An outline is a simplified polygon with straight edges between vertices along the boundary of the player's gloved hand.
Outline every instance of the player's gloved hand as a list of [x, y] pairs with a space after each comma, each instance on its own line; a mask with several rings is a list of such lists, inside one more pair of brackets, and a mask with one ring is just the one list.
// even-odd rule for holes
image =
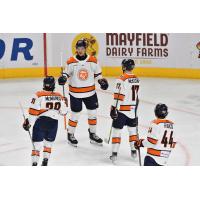
[[141, 147], [144, 147], [142, 142], [143, 142], [144, 139], [141, 139], [137, 140], [134, 144], [135, 148], [138, 149]]
[[116, 107], [112, 106], [111, 107], [110, 115], [113, 120], [116, 120], [118, 117], [118, 109], [117, 111]]
[[99, 78], [98, 82], [100, 85], [102, 90], [107, 90], [109, 86], [108, 81], [104, 78], [100, 79]]
[[65, 84], [67, 81], [67, 77], [65, 76], [60, 76], [58, 79], [58, 84], [61, 85], [65, 85]]
[[29, 130], [31, 126], [29, 122], [28, 118], [26, 118], [23, 124], [23, 126], [24, 130], [29, 131]]

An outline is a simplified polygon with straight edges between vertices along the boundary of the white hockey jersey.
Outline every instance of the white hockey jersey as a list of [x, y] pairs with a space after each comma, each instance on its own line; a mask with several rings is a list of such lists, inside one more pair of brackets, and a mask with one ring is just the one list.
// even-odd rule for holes
[[166, 165], [169, 157], [171, 153], [171, 151], [175, 148], [176, 144], [175, 136], [174, 131], [174, 124], [172, 121], [165, 119], [157, 119], [153, 121], [152, 122], [148, 132], [147, 139], [143, 140], [142, 145], [143, 143], [144, 147], [147, 147], [147, 155], [151, 157], [160, 165]]
[[102, 73], [101, 68], [96, 58], [93, 56], [88, 55], [86, 59], [82, 61], [79, 61], [76, 57], [76, 56], [71, 57], [68, 59], [66, 68], [64, 72], [65, 73], [66, 73], [68, 77], [69, 89], [69, 93], [73, 96], [77, 98], [84, 98], [89, 97], [95, 94], [95, 79], [99, 79], [102, 78]]
[[29, 109], [29, 121], [32, 125], [38, 117], [42, 116], [46, 116], [57, 120], [59, 115], [66, 115], [68, 111], [68, 109], [64, 101], [64, 99], [62, 95], [60, 93], [48, 91], [38, 91], [36, 93], [32, 99]]
[[112, 105], [116, 107], [117, 101], [118, 103], [117, 108], [120, 112], [124, 114], [128, 117], [131, 118], [135, 118], [136, 116], [136, 106], [138, 98], [139, 84], [139, 79], [133, 74], [124, 73], [123, 75], [119, 77], [116, 81], [116, 85], [114, 91], [114, 101]]

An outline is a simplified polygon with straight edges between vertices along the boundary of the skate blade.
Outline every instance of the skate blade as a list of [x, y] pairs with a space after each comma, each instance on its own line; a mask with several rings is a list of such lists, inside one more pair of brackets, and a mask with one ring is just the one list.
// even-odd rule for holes
[[103, 146], [103, 143], [98, 143], [92, 140], [90, 140], [90, 143], [98, 146]]
[[138, 158], [137, 157], [137, 154], [133, 155], [130, 156], [134, 159]]
[[77, 144], [72, 144], [72, 143], [68, 141], [69, 142], [67, 143], [73, 147], [77, 148]]
[[117, 158], [115, 159], [110, 158], [111, 161], [113, 165], [117, 165]]

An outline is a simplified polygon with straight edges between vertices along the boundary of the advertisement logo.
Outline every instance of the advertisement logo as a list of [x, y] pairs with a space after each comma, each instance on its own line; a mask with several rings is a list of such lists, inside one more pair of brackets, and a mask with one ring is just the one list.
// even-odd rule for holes
[[169, 34], [155, 33], [106, 33], [106, 56], [109, 57], [113, 58], [126, 57], [133, 57], [139, 59], [162, 59], [168, 57], [169, 51], [168, 53]]
[[77, 41], [83, 39], [86, 41], [87, 45], [87, 54], [89, 55], [96, 56], [98, 55], [99, 47], [97, 40], [92, 34], [88, 33], [81, 33], [77, 35], [74, 39], [72, 43], [72, 53], [75, 54], [76, 52], [76, 47], [75, 49], [76, 43]]
[[198, 59], [199, 57], [200, 59], [200, 42], [198, 42], [196, 46], [199, 51]]
[[[13, 61], [17, 61], [18, 59], [19, 54], [22, 54], [24, 56], [24, 60], [28, 61], [33, 60], [33, 57], [30, 52], [33, 46], [33, 41], [29, 38], [14, 38], [13, 41], [12, 47], [10, 60]], [[4, 40], [0, 39], [0, 59], [2, 59], [5, 53], [7, 46], [7, 45]]]
[[85, 69], [80, 69], [78, 73], [78, 76], [79, 80], [84, 81], [88, 79], [88, 71]]

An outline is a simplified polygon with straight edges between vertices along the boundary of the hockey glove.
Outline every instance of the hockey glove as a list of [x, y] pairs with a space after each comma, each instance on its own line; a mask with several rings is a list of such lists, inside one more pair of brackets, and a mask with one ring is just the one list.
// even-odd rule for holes
[[29, 131], [29, 130], [31, 126], [29, 122], [28, 118], [26, 118], [23, 124], [23, 127], [25, 131]]
[[117, 107], [111, 106], [110, 117], [114, 120], [116, 120], [118, 117], [118, 110], [115, 108]]
[[60, 76], [58, 79], [58, 84], [61, 85], [65, 85], [65, 84], [67, 80], [68, 79], [64, 76]]
[[99, 83], [102, 90], [107, 90], [109, 86], [108, 81], [104, 78], [100, 79], [99, 78], [98, 83]]
[[144, 139], [139, 139], [141, 140], [138, 140], [134, 143], [135, 149], [139, 149], [140, 147], [144, 147], [142, 142], [143, 142]]

